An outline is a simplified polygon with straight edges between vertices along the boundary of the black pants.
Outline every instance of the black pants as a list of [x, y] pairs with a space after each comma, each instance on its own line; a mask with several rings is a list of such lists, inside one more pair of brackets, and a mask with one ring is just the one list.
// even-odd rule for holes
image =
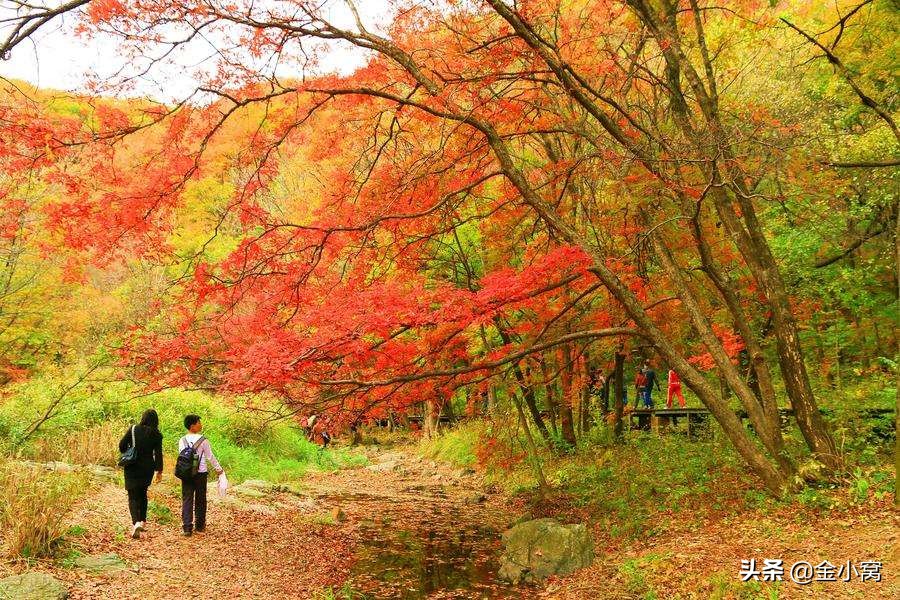
[[182, 515], [183, 529], [186, 531], [191, 531], [195, 528], [201, 530], [205, 528], [206, 523], [207, 501], [207, 487], [208, 473], [199, 473], [191, 479], [186, 479], [182, 480]]
[[148, 486], [145, 486], [127, 490], [130, 514], [132, 519], [133, 524], [138, 522], [142, 522], [146, 521], [148, 504]]

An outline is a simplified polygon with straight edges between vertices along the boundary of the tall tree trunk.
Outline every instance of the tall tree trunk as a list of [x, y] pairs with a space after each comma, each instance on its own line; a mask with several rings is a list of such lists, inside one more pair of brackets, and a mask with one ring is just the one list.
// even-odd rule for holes
[[713, 257], [712, 251], [703, 234], [698, 218], [691, 219], [691, 228], [704, 271], [723, 299], [735, 326], [744, 342], [753, 376], [754, 388], [762, 403], [763, 410], [769, 421], [778, 427], [779, 419], [772, 378], [759, 341], [752, 329], [731, 281], [719, 268]]
[[614, 436], [617, 441], [621, 442], [623, 435], [624, 406], [623, 399], [625, 387], [624, 376], [624, 364], [626, 356], [617, 348], [614, 359], [613, 386], [614, 401], [613, 399], [614, 411]]
[[434, 406], [433, 402], [429, 400], [424, 402], [423, 431], [423, 435], [427, 438], [431, 438], [437, 433], [439, 424], [440, 408]]
[[551, 437], [548, 429], [537, 405], [537, 400], [533, 385], [527, 381], [519, 365], [515, 364], [513, 368], [514, 375], [519, 385], [520, 390], [534, 422], [542, 437], [548, 445], [551, 444]]
[[554, 437], [559, 436], [559, 430], [557, 425], [559, 413], [559, 395], [558, 383], [555, 377], [551, 377], [551, 371], [547, 363], [546, 357], [541, 353], [537, 359], [540, 367], [543, 380], [543, 386], [545, 393], [547, 406], [550, 413], [550, 423], [552, 432]]
[[676, 292], [689, 316], [700, 338], [709, 352], [722, 375], [723, 384], [735, 393], [747, 411], [751, 422], [766, 449], [776, 460], [783, 473], [788, 476], [793, 474], [795, 469], [786, 452], [777, 419], [777, 410], [773, 421], [765, 412], [758, 398], [742, 379], [713, 330], [690, 286], [667, 246], [662, 240], [657, 230], [651, 229], [648, 234], [657, 256], [673, 284]]
[[[767, 300], [773, 316], [780, 368], [787, 393], [791, 399], [798, 425], [808, 445], [818, 460], [832, 470], [841, 469], [841, 461], [832, 438], [820, 414], [809, 382], [795, 321], [782, 277], [757, 218], [750, 191], [744, 184], [744, 178], [731, 149], [732, 140], [720, 120], [714, 67], [707, 49], [702, 20], [695, 10], [694, 22], [705, 81], [683, 50], [675, 21], [665, 22], [664, 14], [653, 10], [644, 1], [628, 0], [631, 6], [657, 39], [666, 62], [682, 74], [689, 86], [705, 121], [706, 128], [696, 128], [687, 118], [675, 119], [686, 138], [693, 140], [699, 156], [708, 155], [708, 162], [703, 166], [708, 184], [708, 193], [729, 233]], [[682, 96], [679, 77], [670, 90], [673, 96]], [[729, 194], [733, 194], [740, 209], [739, 217]], [[723, 180], [720, 164], [727, 170], [728, 181]], [[677, 6], [670, 3], [668, 13], [673, 14]], [[646, 162], [648, 170], [655, 172], [651, 164]]]
[[439, 419], [442, 414], [447, 417], [451, 422], [455, 420], [455, 415], [452, 403], [453, 399], [451, 397], [444, 402], [442, 406], [441, 414], [437, 415]]
[[[701, 373], [694, 368], [650, 317], [632, 291], [608, 266], [605, 254], [585, 240], [562, 220], [531, 186], [524, 174], [518, 169], [504, 141], [494, 129], [484, 123], [479, 123], [479, 129], [484, 133], [505, 176], [518, 190], [527, 204], [559, 235], [568, 242], [580, 246], [593, 260], [593, 266], [589, 269], [620, 304], [639, 329], [653, 342], [659, 352], [680, 375], [685, 383], [709, 409], [741, 456], [774, 495], [782, 495], [787, 484], [783, 475], [768, 460], [747, 434], [738, 418], [708, 384]], [[491, 2], [492, 6], [502, 6], [497, 3]]]
[[569, 446], [575, 448], [577, 441], [574, 426], [573, 404], [575, 399], [574, 381], [573, 372], [573, 360], [571, 346], [567, 344], [560, 350], [561, 360], [561, 390], [562, 388], [561, 400], [559, 404], [560, 424], [563, 439]]
[[606, 419], [610, 410], [610, 390], [612, 383], [614, 373], [607, 373], [605, 376], [605, 380], [600, 390], [600, 406], [601, 414], [605, 420]]
[[587, 382], [587, 378], [583, 378], [586, 384], [581, 387], [580, 420], [580, 430], [582, 435], [590, 431], [594, 424], [593, 416], [591, 411], [593, 403], [594, 391]]
[[[895, 506], [900, 506], [900, 368], [896, 368], [895, 379], [896, 386], [895, 403], [895, 496], [894, 500]], [[895, 245], [896, 275], [896, 279], [898, 294], [897, 305], [900, 305], [900, 209], [895, 208], [895, 237], [894, 241]], [[895, 347], [895, 360], [900, 360], [900, 354]]]
[[590, 411], [593, 398], [593, 393], [591, 375], [593, 366], [590, 357], [589, 348], [586, 346], [583, 350], [583, 359], [580, 363], [579, 373], [580, 387], [579, 420], [579, 434], [583, 436], [592, 427], [592, 420]]
[[[737, 246], [756, 281], [768, 300], [767, 305], [771, 310], [780, 368], [786, 392], [791, 401], [798, 427], [816, 459], [834, 472], [842, 467], [842, 462], [830, 433], [820, 413], [809, 382], [797, 328], [783, 280], [756, 218], [754, 208], [749, 200], [741, 200], [742, 192], [736, 193], [744, 222], [742, 224], [725, 190], [716, 187], [712, 193], [718, 213]], [[717, 173], [715, 181], [720, 182]]]
[[538, 482], [539, 489], [539, 493], [542, 497], [550, 488], [541, 465], [539, 453], [522, 408], [522, 402], [518, 395], [514, 392], [512, 397], [517, 410], [519, 421], [525, 435], [527, 447], [526, 451]]
[[[624, 308], [639, 330], [651, 340], [659, 352], [680, 375], [685, 383], [709, 409], [741, 456], [774, 494], [782, 495], [787, 481], [746, 433], [737, 417], [708, 384], [701, 373], [693, 367], [648, 315], [634, 294], [607, 264], [608, 256], [599, 244], [590, 243], [560, 217], [554, 207], [542, 198], [516, 163], [505, 140], [489, 123], [467, 116], [465, 120], [483, 134], [507, 180], [519, 191], [525, 203], [532, 208], [554, 233], [569, 243], [580, 246], [593, 260], [592, 271], [608, 291]], [[654, 157], [647, 154], [644, 147], [630, 139], [595, 100], [572, 67], [563, 63], [534, 30], [524, 22], [521, 15], [502, 0], [488, 0], [488, 4], [510, 25], [518, 37], [528, 44], [563, 84], [571, 99], [580, 104], [593, 119], [620, 144], [629, 150], [649, 172], [666, 180], [654, 167]], [[628, 2], [637, 16], [647, 23], [650, 34], [657, 38], [666, 60], [677, 66], [676, 60], [685, 60], [677, 38], [672, 35], [667, 24], [660, 24], [658, 15], [643, 2]], [[701, 83], [696, 90], [697, 73], [685, 68], [685, 75], [691, 80], [697, 100], [703, 107], [705, 117], [713, 118], [717, 109]], [[708, 141], [690, 128], [685, 118], [685, 134], [705, 148]], [[681, 93], [677, 88], [671, 91]]]
[[[528, 380], [522, 371], [519, 362], [513, 364], [513, 373], [530, 414], [541, 436], [549, 446], [551, 443], [551, 436], [543, 419], [538, 408], [533, 386]], [[494, 317], [494, 324], [504, 344], [509, 345], [512, 341], [511, 337], [498, 317]]]

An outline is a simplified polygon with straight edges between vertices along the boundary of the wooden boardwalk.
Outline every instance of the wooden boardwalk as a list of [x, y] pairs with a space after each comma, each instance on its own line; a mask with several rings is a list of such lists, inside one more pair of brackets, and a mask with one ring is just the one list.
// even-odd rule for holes
[[707, 435], [709, 431], [710, 412], [705, 408], [656, 408], [650, 409], [644, 408], [632, 409], [628, 414], [631, 428], [661, 432], [677, 424], [678, 419], [685, 419], [687, 426], [687, 436], [691, 438]]
[[[627, 413], [631, 429], [650, 430], [661, 432], [667, 430], [670, 426], [677, 425], [678, 419], [685, 419], [687, 424], [687, 434], [689, 438], [708, 433], [711, 414], [707, 408], [642, 408], [632, 409]], [[864, 408], [854, 410], [861, 419], [876, 419], [885, 417], [894, 413], [894, 408]], [[794, 415], [794, 410], [790, 408], [778, 408], [782, 426], [785, 426]], [[833, 416], [836, 412], [831, 409], [819, 409], [824, 416]], [[736, 413], [742, 421], [748, 418], [747, 411], [740, 410]]]

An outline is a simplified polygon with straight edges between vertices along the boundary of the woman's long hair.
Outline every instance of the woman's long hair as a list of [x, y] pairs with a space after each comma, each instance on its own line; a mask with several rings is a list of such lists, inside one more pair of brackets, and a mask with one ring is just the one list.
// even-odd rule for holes
[[153, 409], [147, 409], [143, 414], [139, 423], [140, 426], [148, 427], [155, 430], [159, 430], [159, 420], [157, 412]]

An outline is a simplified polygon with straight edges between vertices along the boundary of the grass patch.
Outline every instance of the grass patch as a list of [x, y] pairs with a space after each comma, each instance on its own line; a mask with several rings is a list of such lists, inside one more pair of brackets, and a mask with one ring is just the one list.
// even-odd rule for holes
[[11, 558], [35, 558], [51, 556], [67, 532], [63, 521], [73, 505], [87, 489], [89, 484], [87, 475], [80, 473], [66, 473], [48, 472], [41, 469], [8, 462], [0, 465], [0, 533], [4, 555]]
[[162, 525], [167, 525], [173, 523], [175, 519], [170, 508], [164, 505], [151, 500], [148, 503], [147, 510], [147, 514], [153, 521]]
[[24, 433], [54, 402], [57, 385], [52, 378], [37, 378], [6, 388], [6, 400], [0, 407], [0, 444], [15, 455], [39, 461], [56, 460], [80, 464], [99, 464], [114, 465], [118, 457], [118, 442], [127, 432], [129, 424], [137, 421], [144, 410], [154, 408], [159, 413], [167, 470], [171, 472], [177, 452], [177, 441], [184, 435], [183, 416], [189, 413], [199, 414], [203, 420], [205, 434], [233, 484], [249, 479], [264, 479], [275, 482], [289, 481], [300, 477], [310, 470], [335, 470], [345, 467], [366, 464], [366, 458], [343, 448], [324, 450], [307, 440], [302, 430], [289, 421], [267, 422], [263, 412], [254, 412], [252, 408], [271, 408], [264, 398], [255, 398], [251, 407], [247, 401], [216, 397], [201, 392], [172, 389], [148, 396], [140, 396], [134, 385], [123, 382], [113, 382], [89, 389], [77, 389], [56, 409], [52, 418], [42, 425], [37, 434], [23, 440]]
[[360, 591], [353, 589], [350, 583], [346, 582], [340, 588], [328, 587], [313, 594], [313, 600], [367, 600], [368, 596]]
[[316, 514], [309, 517], [308, 520], [310, 523], [318, 525], [335, 525], [336, 521], [333, 515], [329, 513], [322, 513], [320, 514]]
[[627, 591], [636, 596], [648, 600], [657, 600], [659, 597], [651, 584], [648, 580], [648, 576], [659, 563], [663, 561], [665, 557], [653, 554], [649, 554], [639, 558], [627, 560], [618, 568], [623, 577]]
[[39, 461], [57, 461], [85, 465], [94, 464], [113, 467], [117, 465], [118, 457], [118, 444], [123, 432], [129, 427], [125, 420], [115, 420], [89, 426], [85, 428], [76, 430], [65, 436], [38, 437], [34, 441], [30, 454], [33, 459]]
[[58, 563], [62, 568], [69, 569], [75, 568], [75, 564], [78, 559], [84, 556], [84, 553], [75, 548], [68, 548], [63, 555], [59, 557]]
[[470, 421], [459, 424], [455, 429], [445, 430], [430, 438], [423, 438], [419, 445], [419, 451], [424, 456], [449, 463], [457, 467], [465, 468], [474, 466], [477, 460], [476, 453], [476, 448], [485, 430], [485, 424], [477, 421]]

